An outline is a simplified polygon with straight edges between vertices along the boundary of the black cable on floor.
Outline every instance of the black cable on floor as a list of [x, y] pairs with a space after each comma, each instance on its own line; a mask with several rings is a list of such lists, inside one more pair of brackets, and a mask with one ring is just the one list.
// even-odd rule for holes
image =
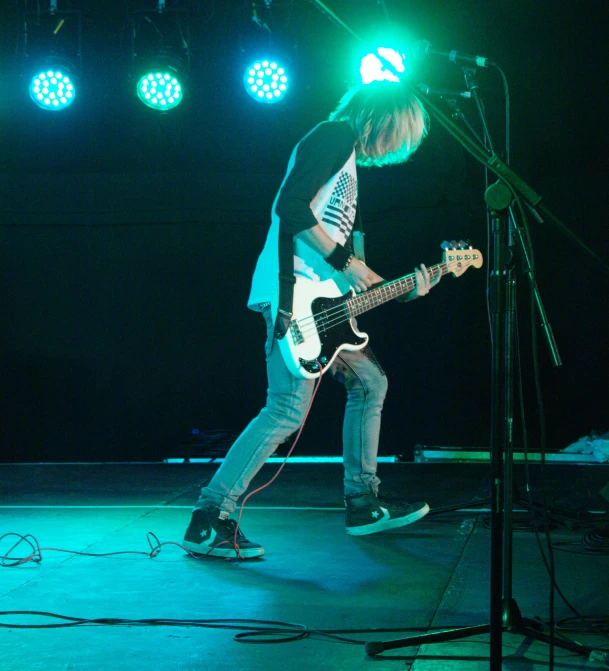
[[[365, 646], [366, 641], [346, 637], [340, 634], [351, 634], [358, 635], [442, 631], [453, 629], [449, 624], [445, 626], [347, 629], [310, 629], [304, 624], [243, 618], [237, 619], [228, 618], [220, 619], [176, 619], [154, 618], [138, 619], [116, 618], [80, 618], [42, 611], [0, 611], [0, 618], [8, 616], [32, 616], [61, 620], [57, 623], [39, 624], [0, 623], [0, 628], [19, 629], [56, 629], [80, 626], [147, 626], [192, 627], [212, 629], [242, 630], [232, 638], [235, 642], [257, 644], [274, 644], [291, 642], [308, 638], [318, 637], [338, 642]], [[608, 651], [598, 646], [588, 646], [591, 655], [597, 661], [609, 663]], [[562, 632], [582, 631], [569, 624], [577, 618], [568, 618], [557, 623]], [[588, 618], [602, 624], [607, 627], [609, 618]], [[478, 641], [487, 645], [489, 641]], [[600, 624], [596, 631], [601, 631]], [[539, 625], [546, 626], [541, 621]]]

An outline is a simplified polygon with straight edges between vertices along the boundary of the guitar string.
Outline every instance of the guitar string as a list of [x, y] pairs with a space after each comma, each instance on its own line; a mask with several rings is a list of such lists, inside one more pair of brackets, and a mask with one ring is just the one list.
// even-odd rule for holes
[[[364, 300], [359, 296], [349, 298], [343, 301], [338, 305], [331, 308], [319, 311], [312, 315], [297, 321], [300, 331], [304, 335], [308, 335], [316, 331], [322, 333], [339, 324], [352, 318], [365, 311], [357, 311], [362, 303], [368, 303], [373, 305], [366, 306], [366, 309], [382, 304], [387, 296], [387, 292], [381, 292], [382, 296], [380, 298], [372, 298], [368, 297]], [[395, 296], [389, 296], [390, 299]], [[407, 290], [411, 290], [409, 286]]]
[[[414, 288], [415, 284], [413, 274], [378, 287], [379, 293], [374, 297], [366, 296], [366, 293], [348, 299], [336, 306], [327, 310], [323, 310], [310, 316], [298, 321], [301, 333], [306, 336], [313, 332], [324, 333], [330, 329], [364, 312], [404, 293]], [[399, 283], [406, 283], [406, 290], [395, 295], [391, 288]], [[362, 304], [366, 305], [364, 310], [357, 310]], [[322, 325], [317, 323], [320, 318], [324, 320]], [[441, 274], [442, 268], [440, 263], [439, 269]], [[435, 274], [431, 275], [434, 280]], [[430, 269], [432, 274], [434, 269]]]
[[[355, 296], [344, 301], [337, 306], [314, 314], [297, 321], [302, 335], [308, 335], [314, 332], [323, 333], [336, 326], [371, 308], [381, 304], [387, 300], [394, 298], [413, 289], [415, 285], [414, 275], [407, 276], [378, 287], [380, 298], [367, 296], [365, 292], [359, 296]], [[429, 269], [432, 280], [436, 278], [435, 270], [439, 270], [440, 275], [449, 271], [446, 262]], [[375, 303], [374, 305], [366, 305], [366, 309], [352, 314], [349, 310], [349, 303], [355, 304], [356, 311], [360, 304]], [[387, 295], [393, 292], [391, 288], [399, 283], [406, 283], [405, 291], [401, 292], [396, 295]], [[316, 320], [320, 318], [324, 319], [323, 325], [318, 325]], [[348, 313], [345, 317], [345, 307]]]
[[[312, 332], [323, 333], [336, 326], [351, 319], [356, 316], [391, 299], [402, 295], [416, 286], [415, 275], [412, 274], [387, 283], [370, 292], [380, 296], [380, 300], [376, 297], [371, 299], [365, 292], [361, 295], [352, 297], [343, 301], [338, 305], [328, 310], [324, 310], [297, 321], [301, 334], [308, 334]], [[443, 262], [428, 269], [433, 281], [436, 277], [436, 269], [440, 276], [450, 272], [449, 262]], [[349, 310], [349, 304], [365, 304], [371, 302], [375, 305], [366, 305], [365, 309], [352, 315]], [[393, 295], [387, 296], [388, 291], [394, 293], [391, 288], [400, 283], [406, 283], [406, 290]], [[316, 322], [316, 318], [325, 313], [326, 320], [322, 326]], [[332, 321], [327, 320], [328, 315], [332, 315]], [[301, 328], [304, 323], [308, 322], [307, 326]]]

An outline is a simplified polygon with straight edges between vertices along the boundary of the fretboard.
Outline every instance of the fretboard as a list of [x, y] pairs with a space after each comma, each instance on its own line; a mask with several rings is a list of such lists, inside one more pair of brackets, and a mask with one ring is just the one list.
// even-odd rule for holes
[[[383, 284], [354, 297], [347, 299], [346, 304], [350, 317], [354, 317], [382, 304], [412, 291], [415, 287], [415, 275], [414, 273]], [[427, 269], [433, 280], [440, 275], [447, 274], [449, 271], [446, 263], [441, 263]]]

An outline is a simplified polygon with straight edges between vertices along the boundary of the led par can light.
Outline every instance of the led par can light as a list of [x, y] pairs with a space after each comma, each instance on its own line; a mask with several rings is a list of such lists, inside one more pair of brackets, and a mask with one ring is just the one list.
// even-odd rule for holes
[[289, 89], [289, 76], [285, 66], [279, 59], [263, 58], [262, 59], [254, 60], [245, 68], [243, 79], [244, 86], [247, 93], [256, 101], [262, 103], [270, 104], [279, 102], [284, 99]]
[[51, 57], [40, 62], [31, 72], [29, 84], [29, 92], [31, 100], [41, 109], [52, 112], [59, 112], [69, 107], [75, 100], [77, 89], [77, 81], [76, 68], [70, 61], [61, 58]]
[[152, 58], [148, 64], [144, 62], [138, 70], [136, 89], [139, 100], [147, 106], [161, 112], [170, 110], [176, 107], [182, 102], [184, 95], [184, 82], [185, 78], [181, 61], [174, 57], [168, 56]]

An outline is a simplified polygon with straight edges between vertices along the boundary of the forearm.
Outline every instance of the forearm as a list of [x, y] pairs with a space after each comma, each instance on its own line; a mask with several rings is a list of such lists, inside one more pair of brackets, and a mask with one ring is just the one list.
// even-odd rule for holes
[[306, 229], [298, 233], [295, 237], [301, 240], [324, 258], [328, 257], [334, 250], [337, 244], [322, 228], [319, 224], [317, 224], [311, 228]]
[[[348, 260], [344, 268], [339, 270], [344, 278], [356, 291], [361, 292], [365, 291], [369, 288], [383, 282], [382, 278], [360, 261], [351, 257]], [[311, 228], [300, 232], [296, 237], [300, 239], [326, 259], [333, 253], [337, 245], [325, 232], [319, 224]]]

